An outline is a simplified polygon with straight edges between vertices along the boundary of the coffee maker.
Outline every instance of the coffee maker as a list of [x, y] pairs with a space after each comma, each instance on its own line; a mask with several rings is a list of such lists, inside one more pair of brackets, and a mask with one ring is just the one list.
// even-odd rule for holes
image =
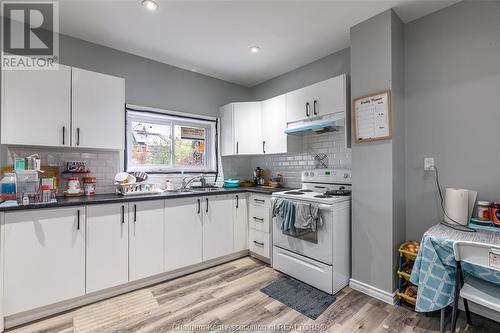
[[265, 184], [264, 171], [264, 170], [259, 167], [255, 167], [257, 168], [254, 171], [254, 178], [253, 178], [255, 186], [256, 185], [263, 185]]

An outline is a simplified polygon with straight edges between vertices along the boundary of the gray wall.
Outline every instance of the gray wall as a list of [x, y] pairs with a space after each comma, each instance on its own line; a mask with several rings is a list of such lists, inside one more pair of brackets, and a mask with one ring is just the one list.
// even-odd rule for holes
[[251, 88], [251, 96], [252, 100], [264, 100], [294, 90], [346, 73], [350, 75], [350, 56], [349, 47], [313, 62], [262, 83]]
[[64, 64], [94, 71], [126, 78], [126, 102], [139, 105], [207, 115], [217, 115], [219, 106], [232, 102], [249, 100], [250, 94], [249, 88], [227, 82], [127, 53], [67, 36], [61, 34], [60, 45], [60, 62]]
[[[353, 207], [352, 218], [352, 279], [364, 283], [390, 293], [394, 290], [394, 270], [395, 242], [400, 239], [394, 232], [401, 236], [404, 220], [395, 222], [395, 217], [403, 216], [404, 209], [399, 200], [395, 200], [395, 195], [404, 192], [404, 181], [396, 183], [396, 176], [401, 176], [393, 170], [405, 160], [400, 154], [404, 143], [404, 130], [400, 129], [394, 136], [393, 140], [388, 140], [358, 144], [353, 143], [352, 150], [353, 192], [352, 203]], [[351, 28], [351, 93], [353, 98], [375, 92], [393, 88], [395, 92], [393, 110], [393, 127], [404, 127], [404, 106], [401, 87], [395, 85], [403, 82], [402, 56], [403, 52], [402, 33], [403, 25], [393, 12], [388, 10]]]
[[423, 156], [434, 157], [443, 187], [460, 187], [479, 191], [479, 199], [500, 201], [500, 182], [499, 171], [500, 159], [498, 134], [500, 121], [500, 1], [465, 1], [407, 24], [405, 31], [406, 51], [406, 105], [407, 115], [406, 126], [407, 134], [406, 147], [407, 151], [406, 164], [406, 214], [408, 239], [420, 239], [426, 229], [440, 220], [442, 215], [439, 207], [434, 175], [423, 171]]

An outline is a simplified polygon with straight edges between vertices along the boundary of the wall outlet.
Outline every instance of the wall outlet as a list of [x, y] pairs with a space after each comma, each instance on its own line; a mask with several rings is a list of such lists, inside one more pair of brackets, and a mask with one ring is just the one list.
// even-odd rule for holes
[[425, 157], [424, 160], [424, 171], [433, 171], [434, 169], [435, 164], [434, 163], [434, 158], [430, 157]]

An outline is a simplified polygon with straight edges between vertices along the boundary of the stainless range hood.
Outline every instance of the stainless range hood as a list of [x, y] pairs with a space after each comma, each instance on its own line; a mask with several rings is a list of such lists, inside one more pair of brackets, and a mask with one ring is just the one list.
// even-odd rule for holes
[[345, 125], [345, 118], [344, 113], [338, 113], [327, 119], [322, 119], [310, 120], [293, 123], [289, 123], [287, 127], [284, 132], [289, 135], [296, 135], [300, 136], [312, 134], [321, 134], [329, 132], [333, 132], [341, 130]]

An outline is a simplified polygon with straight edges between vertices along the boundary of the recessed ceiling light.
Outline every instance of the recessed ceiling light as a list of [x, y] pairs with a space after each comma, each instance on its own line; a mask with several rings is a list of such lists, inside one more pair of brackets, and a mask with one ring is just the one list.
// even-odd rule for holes
[[255, 53], [253, 54], [259, 53], [261, 49], [260, 48], [259, 46], [253, 46], [249, 48], [251, 53]]
[[147, 9], [151, 11], [155, 11], [160, 6], [153, 0], [143, 0], [142, 3], [143, 6], [147, 8]]

